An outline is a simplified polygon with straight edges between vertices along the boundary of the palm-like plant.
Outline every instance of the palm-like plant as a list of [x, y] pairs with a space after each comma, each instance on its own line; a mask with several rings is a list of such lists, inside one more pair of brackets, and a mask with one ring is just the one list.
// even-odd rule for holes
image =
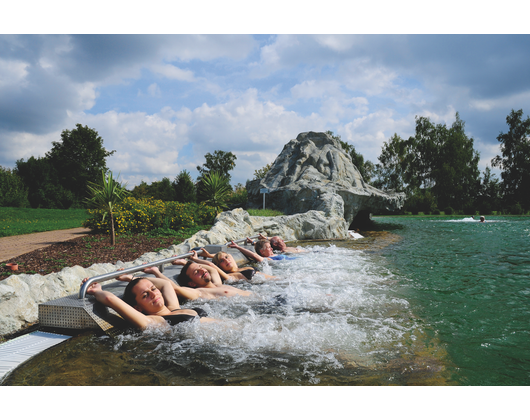
[[204, 203], [211, 206], [219, 208], [226, 205], [228, 197], [232, 190], [226, 177], [223, 176], [217, 172], [209, 172], [202, 177], [200, 186], [201, 192], [201, 196], [205, 197]]
[[103, 217], [103, 222], [107, 214], [109, 214], [111, 225], [111, 245], [115, 245], [114, 211], [116, 205], [124, 199], [130, 192], [126, 190], [126, 184], [123, 185], [113, 178], [113, 174], [110, 170], [107, 176], [103, 170], [102, 173], [102, 184], [98, 184], [91, 182], [87, 185], [91, 196], [85, 200], [96, 208], [104, 210]]

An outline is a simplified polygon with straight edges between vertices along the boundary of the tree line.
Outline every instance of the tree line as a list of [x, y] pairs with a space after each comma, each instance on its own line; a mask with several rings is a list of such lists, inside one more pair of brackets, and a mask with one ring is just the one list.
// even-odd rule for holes
[[364, 160], [360, 154], [356, 153], [355, 148], [330, 132], [328, 133], [341, 142], [342, 147], [351, 157], [366, 182], [380, 189], [406, 193], [406, 201], [402, 212], [438, 214], [442, 211], [446, 214], [490, 214], [494, 211], [505, 214], [523, 214], [530, 211], [530, 132], [530, 116], [523, 120], [523, 110], [513, 111], [505, 118], [509, 128], [507, 133], [501, 133], [496, 137], [500, 144], [501, 154], [491, 160], [491, 166], [501, 169], [501, 181], [493, 173], [488, 165], [481, 175], [478, 166], [480, 155], [474, 148], [474, 139], [465, 134], [465, 124], [457, 112], [453, 124], [449, 127], [445, 124], [435, 124], [427, 117], [417, 116], [415, 120], [415, 134], [404, 140], [396, 133], [384, 144], [377, 164]]
[[[474, 149], [474, 139], [465, 134], [465, 124], [457, 112], [452, 125], [436, 124], [427, 117], [417, 116], [415, 120], [415, 134], [404, 140], [396, 133], [384, 144], [376, 165], [365, 158], [351, 145], [330, 131], [326, 132], [337, 140], [359, 170], [365, 181], [377, 188], [406, 193], [404, 212], [434, 214], [440, 213], [489, 214], [494, 210], [501, 213], [522, 214], [530, 210], [530, 117], [523, 118], [523, 110], [512, 110], [506, 119], [508, 131], [497, 136], [501, 153], [491, 160], [491, 166], [501, 169], [501, 181], [496, 177], [488, 165], [481, 175], [478, 166], [480, 154]], [[116, 151], [107, 151], [103, 146], [103, 140], [94, 129], [77, 124], [75, 129], [62, 131], [60, 142], [52, 142], [52, 149], [43, 157], [18, 160], [14, 169], [0, 167], [0, 207], [68, 208], [88, 206], [87, 197], [91, 191], [89, 186], [105, 183], [106, 159]], [[237, 158], [232, 152], [218, 150], [205, 155], [206, 162], [197, 168], [199, 175], [195, 181], [187, 170], [182, 170], [172, 181], [167, 177], [149, 184], [143, 181], [128, 192], [136, 198], [149, 198], [186, 203], [204, 203], [217, 207], [244, 205], [246, 201], [246, 190], [240, 183], [232, 188], [230, 171], [234, 169]], [[254, 172], [254, 178], [263, 178], [270, 168], [271, 164]]]
[[[95, 129], [77, 124], [74, 130], [63, 130], [60, 141], [52, 143], [52, 149], [43, 156], [17, 160], [14, 169], [0, 167], [0, 207], [24, 207], [61, 209], [90, 207], [94, 204], [89, 198], [97, 187], [108, 188], [107, 182], [116, 182], [106, 165], [106, 159], [116, 151], [107, 151], [103, 145], [103, 140]], [[136, 198], [153, 198], [165, 201], [177, 201], [182, 203], [201, 202], [217, 207], [225, 206], [229, 201], [247, 200], [242, 194], [242, 186], [237, 184], [235, 192], [230, 184], [230, 172], [235, 166], [236, 156], [230, 152], [216, 150], [213, 154], [208, 152], [205, 156], [206, 162], [197, 168], [199, 175], [195, 182], [188, 171], [182, 170], [173, 181], [167, 178], [148, 184], [144, 181], [127, 192]]]

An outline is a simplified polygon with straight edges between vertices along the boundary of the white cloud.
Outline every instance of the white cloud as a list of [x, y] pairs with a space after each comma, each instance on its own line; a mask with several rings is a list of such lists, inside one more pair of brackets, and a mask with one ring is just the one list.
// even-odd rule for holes
[[333, 95], [341, 94], [339, 82], [334, 80], [306, 80], [301, 83], [297, 84], [291, 88], [291, 92], [294, 98], [299, 99], [318, 98], [325, 97]]
[[150, 85], [149, 86], [147, 89], [148, 94], [153, 97], [160, 97], [161, 95], [161, 91], [157, 84], [155, 83], [154, 83]]
[[335, 51], [347, 51], [355, 44], [356, 40], [355, 36], [335, 35], [315, 35], [314, 38], [319, 44]]
[[387, 94], [396, 88], [394, 83], [397, 78], [397, 73], [393, 70], [381, 66], [377, 66], [371, 63], [369, 59], [366, 58], [362, 59], [358, 59], [345, 62], [340, 68], [338, 72], [338, 76], [347, 88], [353, 91], [358, 91], [363, 92], [370, 96], [381, 94]]
[[200, 153], [209, 151], [213, 147], [220, 148], [224, 145], [228, 145], [234, 150], [247, 151], [269, 149], [279, 149], [287, 139], [292, 139], [301, 131], [317, 130], [324, 127], [324, 121], [315, 114], [305, 118], [270, 101], [259, 101], [256, 89], [249, 89], [243, 94], [224, 103], [211, 106], [204, 104], [192, 111], [194, 124], [190, 131], [190, 140], [195, 141], [202, 138], [202, 143], [196, 146]]
[[394, 112], [390, 109], [382, 109], [378, 111], [355, 119], [351, 122], [344, 125], [338, 134], [344, 133], [341, 137], [343, 141], [347, 141], [355, 146], [357, 152], [362, 154], [365, 160], [370, 160], [374, 163], [378, 162], [378, 157], [381, 153], [383, 143], [388, 140], [395, 132], [403, 138], [407, 138], [414, 133], [414, 120], [410, 118], [403, 118], [395, 119]]
[[151, 70], [156, 73], [162, 75], [167, 78], [172, 80], [176, 80], [192, 82], [195, 81], [194, 75], [192, 71], [188, 70], [183, 70], [175, 66], [168, 64], [163, 65], [155, 65], [151, 66]]
[[0, 58], [0, 90], [5, 86], [11, 86], [13, 85], [24, 86], [27, 84], [26, 77], [28, 73], [27, 69], [29, 64], [23, 61], [19, 60], [7, 60]]
[[515, 94], [503, 96], [498, 98], [476, 99], [470, 100], [470, 107], [479, 111], [489, 111], [502, 108], [503, 109], [510, 108], [514, 107], [514, 104], [522, 104], [520, 103], [530, 104], [530, 91], [526, 91], [524, 92], [519, 92]]

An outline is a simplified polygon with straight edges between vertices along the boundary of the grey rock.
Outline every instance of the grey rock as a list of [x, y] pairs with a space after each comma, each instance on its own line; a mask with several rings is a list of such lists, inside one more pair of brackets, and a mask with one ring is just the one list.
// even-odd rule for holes
[[357, 214], [361, 212], [372, 213], [385, 210], [392, 211], [403, 207], [405, 198], [404, 193], [384, 192], [365, 183], [358, 170], [352, 162], [350, 157], [342, 148], [339, 142], [325, 133], [308, 132], [300, 134], [293, 140], [286, 144], [263, 179], [247, 182], [248, 206], [258, 208], [263, 206], [263, 194], [259, 192], [263, 188], [270, 189], [265, 199], [267, 208], [277, 209], [287, 214], [305, 213], [310, 210], [322, 211], [329, 217], [343, 216], [349, 227]]

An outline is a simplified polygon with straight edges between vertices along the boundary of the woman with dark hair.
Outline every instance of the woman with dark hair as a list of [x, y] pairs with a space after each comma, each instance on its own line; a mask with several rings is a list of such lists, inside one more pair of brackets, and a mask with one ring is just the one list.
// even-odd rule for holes
[[[195, 319], [199, 316], [201, 322], [214, 321], [210, 318], [206, 318], [206, 314], [201, 308], [187, 309], [181, 309], [174, 286], [170, 281], [162, 278], [140, 277], [133, 279], [131, 275], [123, 275], [116, 279], [123, 281], [128, 281], [123, 300], [110, 292], [102, 290], [101, 285], [97, 283], [91, 284], [86, 293], [93, 295], [97, 301], [111, 308], [135, 327], [141, 330], [153, 325], [173, 325], [178, 323]], [[157, 268], [153, 267], [144, 270], [144, 272], [151, 272], [156, 275]], [[183, 296], [187, 293], [186, 288], [180, 288]], [[85, 278], [83, 283], [89, 279]]]

